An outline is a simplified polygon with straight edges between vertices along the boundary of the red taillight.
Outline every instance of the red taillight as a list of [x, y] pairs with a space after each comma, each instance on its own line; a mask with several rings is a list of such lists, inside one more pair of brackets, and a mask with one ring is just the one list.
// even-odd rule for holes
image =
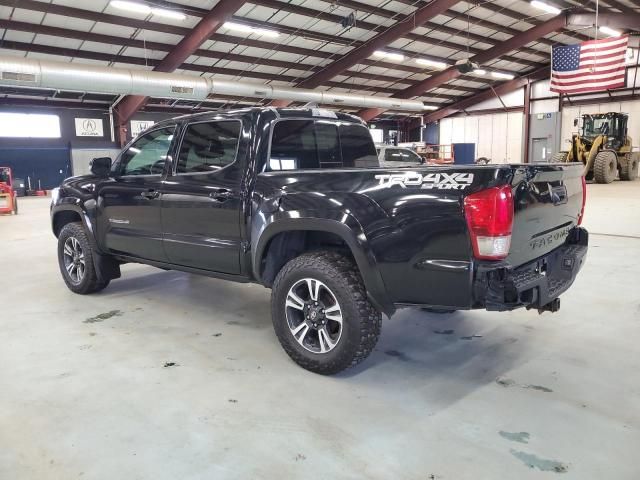
[[469, 195], [464, 200], [464, 208], [474, 254], [477, 259], [498, 260], [506, 258], [509, 252], [511, 238], [514, 210], [513, 195], [510, 185], [499, 187], [494, 187]]
[[581, 224], [583, 220], [586, 202], [587, 189], [586, 186], [586, 179], [583, 175], [581, 179], [582, 183], [582, 204], [580, 213], [578, 217], [578, 225], [582, 225]]

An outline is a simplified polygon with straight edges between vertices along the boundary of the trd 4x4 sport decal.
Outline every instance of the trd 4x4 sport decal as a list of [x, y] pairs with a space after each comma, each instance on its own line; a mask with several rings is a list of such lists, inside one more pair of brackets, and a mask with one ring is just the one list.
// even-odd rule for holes
[[474, 174], [470, 173], [429, 173], [424, 175], [414, 172], [408, 172], [404, 174], [388, 174], [376, 175], [375, 178], [379, 180], [379, 185], [390, 189], [393, 185], [398, 185], [402, 188], [413, 187], [417, 186], [422, 189], [457, 190], [463, 190], [473, 183]]

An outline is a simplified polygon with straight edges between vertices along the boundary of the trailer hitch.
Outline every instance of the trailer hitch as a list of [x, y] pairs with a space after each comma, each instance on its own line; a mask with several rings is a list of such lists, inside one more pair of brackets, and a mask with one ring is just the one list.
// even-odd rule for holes
[[[541, 314], [545, 312], [549, 312], [554, 313], [559, 311], [560, 309], [560, 298], [555, 298], [555, 299], [545, 305], [542, 306], [537, 308], [539, 314]], [[527, 310], [529, 310], [536, 307], [527, 306]]]

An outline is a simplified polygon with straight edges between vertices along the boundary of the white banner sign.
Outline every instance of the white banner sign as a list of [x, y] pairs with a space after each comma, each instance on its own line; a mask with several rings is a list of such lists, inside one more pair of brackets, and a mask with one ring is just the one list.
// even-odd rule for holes
[[156, 122], [148, 120], [146, 121], [133, 120], [130, 122], [131, 128], [131, 133], [132, 139], [138, 135], [143, 131], [152, 126]]
[[104, 137], [103, 127], [103, 123], [102, 119], [98, 118], [75, 118], [75, 122], [76, 136], [83, 137]]

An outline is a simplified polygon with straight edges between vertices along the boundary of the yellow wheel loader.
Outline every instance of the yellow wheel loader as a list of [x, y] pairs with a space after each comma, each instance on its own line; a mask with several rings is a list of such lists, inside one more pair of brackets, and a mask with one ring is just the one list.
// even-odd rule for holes
[[584, 174], [587, 179], [592, 179], [599, 183], [610, 183], [614, 181], [619, 172], [620, 179], [626, 181], [635, 180], [638, 176], [639, 160], [638, 153], [632, 152], [632, 138], [627, 135], [628, 125], [628, 114], [611, 112], [609, 113], [583, 114], [580, 123], [577, 119], [574, 123], [576, 127], [581, 123], [580, 133], [572, 135], [571, 150], [559, 152], [553, 156], [552, 162], [581, 162], [585, 165]]

